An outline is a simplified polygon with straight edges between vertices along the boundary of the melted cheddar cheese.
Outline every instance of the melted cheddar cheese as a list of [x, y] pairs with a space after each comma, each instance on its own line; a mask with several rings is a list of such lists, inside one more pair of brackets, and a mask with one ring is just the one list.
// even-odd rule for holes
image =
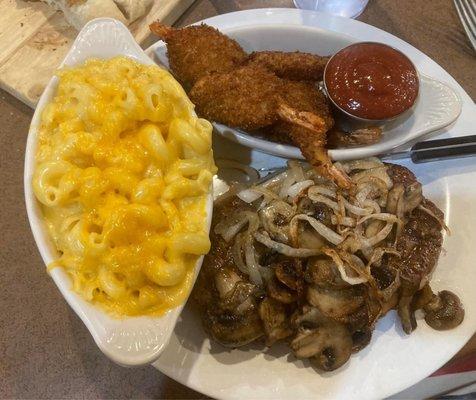
[[208, 252], [210, 245], [207, 229], [206, 201], [215, 169], [211, 147], [211, 123], [196, 117], [193, 106], [181, 87], [168, 72], [156, 66], [145, 66], [123, 57], [107, 60], [90, 60], [81, 66], [60, 71], [58, 88], [53, 100], [43, 109], [33, 186], [53, 242], [59, 253], [59, 258], [48, 268], [63, 267], [72, 278], [73, 289], [89, 301], [102, 307], [116, 316], [145, 315], [158, 315], [184, 302], [190, 291], [198, 257]]

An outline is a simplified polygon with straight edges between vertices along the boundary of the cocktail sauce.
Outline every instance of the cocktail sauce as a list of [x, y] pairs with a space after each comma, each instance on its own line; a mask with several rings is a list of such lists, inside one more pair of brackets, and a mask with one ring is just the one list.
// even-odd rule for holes
[[332, 101], [339, 107], [352, 115], [365, 119], [380, 120], [395, 117], [410, 108], [414, 103], [418, 95], [419, 85], [417, 72], [411, 61], [402, 53], [384, 44], [369, 42], [355, 44], [347, 47], [335, 54], [327, 64], [324, 77], [327, 92]]

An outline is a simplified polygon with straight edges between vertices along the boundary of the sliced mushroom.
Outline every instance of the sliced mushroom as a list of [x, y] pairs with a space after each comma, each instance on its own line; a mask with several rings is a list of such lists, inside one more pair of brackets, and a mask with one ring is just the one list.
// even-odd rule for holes
[[[295, 336], [290, 345], [296, 357], [301, 358], [308, 358], [317, 368], [328, 371], [335, 370], [344, 364], [349, 358], [351, 354], [353, 344], [351, 335], [345, 325], [324, 317], [318, 312], [309, 311], [304, 319], [300, 321], [301, 325], [296, 336]], [[306, 326], [312, 326], [312, 325], [316, 326], [312, 328]]]
[[297, 292], [292, 290], [288, 287], [276, 279], [276, 277], [272, 277], [266, 284], [267, 294], [272, 298], [280, 302], [285, 304], [289, 304], [297, 301], [298, 297]]
[[352, 286], [343, 280], [335, 263], [329, 257], [318, 257], [308, 260], [305, 276], [306, 282], [323, 287], [329, 287], [337, 289], [349, 287]]
[[352, 340], [353, 344], [352, 348], [352, 352], [357, 352], [361, 350], [367, 346], [370, 343], [372, 335], [372, 331], [370, 328], [366, 327], [361, 329], [355, 330], [352, 334]]
[[302, 263], [300, 259], [293, 259], [289, 258], [281, 260], [279, 263], [273, 265], [275, 268], [275, 275], [278, 280], [289, 288], [296, 291], [300, 291], [302, 287]]
[[207, 307], [203, 320], [206, 330], [220, 343], [228, 347], [238, 347], [249, 343], [264, 335], [263, 328], [255, 303], [253, 294], [256, 292], [256, 286], [243, 279], [230, 267], [225, 267], [219, 269], [214, 276], [215, 286], [218, 296], [215, 301], [215, 307]]
[[433, 328], [437, 330], [445, 330], [452, 329], [461, 324], [464, 318], [464, 310], [461, 302], [455, 294], [446, 290], [444, 290], [433, 296], [432, 300], [424, 306], [425, 316], [425, 321]]
[[252, 296], [256, 288], [256, 286], [248, 282], [243, 281], [239, 275], [231, 269], [227, 268], [222, 268], [215, 276], [215, 284], [221, 300], [220, 305], [223, 309], [231, 310], [239, 315], [242, 314], [254, 306]]
[[296, 329], [301, 327], [302, 328], [306, 328], [311, 329], [316, 327], [326, 322], [327, 318], [316, 308], [307, 304], [302, 307], [302, 309], [294, 313], [291, 319], [291, 323]]
[[368, 326], [374, 328], [377, 321], [387, 313], [390, 308], [395, 308], [398, 302], [398, 293], [396, 293], [394, 298], [392, 298], [393, 302], [393, 307], [389, 307], [392, 305], [390, 303], [388, 304], [384, 301], [377, 295], [375, 293], [373, 289], [369, 289], [367, 298], [366, 299], [366, 305], [368, 312]]
[[236, 284], [242, 280], [240, 276], [234, 271], [230, 268], [221, 268], [215, 275], [215, 286], [221, 299], [224, 298], [234, 289]]
[[[309, 305], [305, 305], [300, 312], [296, 312], [291, 319], [292, 321], [292, 325], [297, 328], [302, 327], [312, 329], [320, 325], [324, 324], [331, 319], [325, 315], [317, 308]], [[369, 324], [369, 316], [365, 306], [363, 306], [353, 314], [346, 316], [339, 320], [333, 320], [333, 321], [345, 324], [352, 332], [361, 329], [367, 329]]]
[[233, 309], [238, 315], [242, 314], [254, 306], [253, 293], [255, 293], [256, 286], [250, 283], [244, 282], [238, 282], [235, 287], [231, 295], [226, 298], [224, 304], [226, 304], [228, 309]]
[[[376, 291], [374, 294], [375, 300], [374, 302], [375, 308], [378, 308], [378, 314], [375, 318], [379, 318], [383, 316], [390, 310], [396, 307], [399, 302], [399, 289], [401, 284], [399, 271], [393, 269], [385, 263], [381, 264], [375, 265], [371, 268], [371, 273], [375, 281], [376, 287]], [[402, 309], [401, 313], [407, 313], [409, 319], [410, 318], [410, 314], [413, 307], [411, 307], [407, 310]], [[406, 303], [402, 303], [402, 308]], [[411, 325], [411, 319], [410, 321], [410, 327]]]
[[398, 289], [400, 286], [400, 280], [399, 273], [386, 264], [381, 264], [379, 265], [375, 265], [371, 267], [371, 274], [374, 278], [378, 289], [378, 293], [382, 298], [383, 300], [388, 301]]
[[[299, 221], [295, 230], [291, 230], [291, 244], [295, 247], [318, 249], [328, 244], [326, 240], [313, 229], [309, 225], [306, 221]], [[333, 210], [325, 204], [319, 203], [314, 203], [307, 197], [302, 197], [298, 203], [296, 214], [305, 214], [311, 216], [328, 227], [332, 225], [332, 220]]]
[[426, 284], [423, 288], [416, 293], [413, 299], [412, 309], [416, 310], [422, 309], [433, 299], [434, 295], [434, 294], [429, 284]]
[[352, 331], [369, 327], [374, 316], [368, 304], [364, 304], [364, 305], [360, 307], [354, 312], [350, 314], [344, 316], [337, 319], [338, 321], [346, 324]]
[[283, 201], [272, 201], [270, 204], [259, 211], [259, 217], [264, 228], [273, 239], [284, 243], [288, 243], [289, 237], [289, 222], [294, 214], [292, 207]]
[[259, 314], [263, 324], [264, 330], [266, 334], [266, 345], [270, 346], [277, 341], [285, 338], [291, 335], [293, 332], [289, 325], [289, 319], [286, 313], [285, 307], [277, 301], [266, 297], [259, 305]]
[[307, 293], [307, 299], [310, 304], [316, 307], [325, 315], [334, 319], [338, 319], [353, 313], [359, 309], [364, 304], [364, 298], [359, 292], [359, 291], [353, 288], [337, 290], [334, 289], [324, 288], [315, 285], [309, 287]]
[[263, 336], [264, 332], [261, 320], [256, 310], [252, 309], [241, 315], [238, 315], [232, 312], [224, 310], [208, 310], [204, 318], [204, 325], [206, 329], [216, 341], [227, 347], [233, 348], [242, 346], [252, 342], [257, 339]]
[[334, 213], [330, 207], [325, 204], [321, 203], [315, 203], [311, 201], [308, 197], [302, 197], [298, 203], [296, 214], [305, 214], [313, 217], [319, 221], [327, 226], [332, 226], [332, 220], [331, 218]]
[[395, 308], [399, 302], [398, 291], [395, 291], [392, 295], [388, 300], [384, 300], [381, 304], [380, 316], [383, 316], [387, 314], [387, 312]]

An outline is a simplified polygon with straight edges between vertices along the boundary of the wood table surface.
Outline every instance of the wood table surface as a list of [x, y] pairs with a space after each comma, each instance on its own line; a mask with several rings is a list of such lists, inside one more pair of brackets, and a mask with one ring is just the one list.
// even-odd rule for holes
[[[203, 396], [177, 383], [150, 367], [130, 369], [120, 367], [111, 362], [99, 351], [85, 327], [65, 302], [46, 272], [29, 228], [23, 197], [23, 171], [24, 151], [32, 110], [6, 93], [0, 91], [0, 179], [3, 189], [0, 198], [0, 224], [1, 228], [0, 253], [0, 398], [60, 398], [64, 399], [135, 398], [203, 398]], [[475, 53], [466, 38], [451, 0], [370, 0], [368, 7], [358, 19], [387, 31], [414, 45], [436, 61], [451, 74], [474, 99], [476, 95]], [[293, 7], [292, 1], [226, 0], [198, 0], [181, 18], [176, 25], [182, 26], [212, 16], [233, 11], [261, 7]], [[457, 356], [476, 351], [475, 336]]]

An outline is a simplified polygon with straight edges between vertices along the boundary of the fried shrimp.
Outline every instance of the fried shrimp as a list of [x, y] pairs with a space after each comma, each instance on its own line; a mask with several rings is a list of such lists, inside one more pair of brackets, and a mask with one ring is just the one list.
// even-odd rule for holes
[[271, 129], [277, 134], [282, 136], [287, 135], [294, 144], [299, 147], [304, 157], [316, 168], [327, 177], [334, 179], [339, 186], [345, 188], [350, 188], [350, 180], [343, 172], [334, 167], [326, 149], [327, 133], [334, 125], [334, 120], [332, 116], [328, 101], [322, 92], [318, 90], [315, 84], [311, 82], [284, 81], [285, 88], [283, 96], [285, 103], [280, 105], [278, 112], [280, 119]]
[[204, 24], [196, 26], [191, 26], [179, 29], [174, 28], [155, 22], [150, 25], [150, 30], [161, 39], [166, 42], [170, 66], [173, 72], [178, 79], [186, 88], [190, 88], [197, 80], [208, 73], [219, 72], [223, 73], [233, 70], [246, 60], [247, 55], [238, 43], [234, 40], [223, 34], [214, 28]]
[[210, 26], [204, 25], [175, 29], [156, 22], [149, 27], [152, 31], [167, 43], [169, 62], [173, 72], [189, 91], [189, 96], [195, 105], [198, 114], [210, 120], [249, 131], [264, 129], [270, 136], [279, 137], [290, 141], [299, 147], [302, 153], [314, 167], [333, 180], [341, 187], [349, 188], [351, 184], [347, 175], [333, 165], [326, 149], [327, 133], [334, 123], [326, 98], [317, 88], [314, 82], [321, 79], [328, 58], [301, 52], [287, 53], [274, 51], [256, 52], [248, 56], [236, 41], [229, 38]]
[[[285, 90], [283, 90], [282, 95], [286, 103], [296, 109], [313, 113], [324, 119], [326, 126], [326, 130], [332, 129], [334, 122], [327, 98], [316, 86], [314, 82], [308, 82], [288, 81], [284, 81], [285, 86]], [[283, 143], [292, 143], [289, 133], [291, 128], [290, 124], [284, 121], [279, 121], [266, 129], [266, 135], [271, 138]]]
[[288, 134], [295, 145], [299, 148], [306, 159], [318, 172], [331, 179], [341, 188], [348, 189], [352, 187], [352, 182], [345, 172], [337, 168], [332, 162], [326, 148], [327, 129], [326, 121], [321, 117], [310, 112], [303, 111], [299, 111], [285, 104], [280, 104], [277, 111], [280, 118], [289, 124], [289, 129]]
[[332, 116], [328, 101], [324, 94], [319, 90], [314, 82], [304, 81], [300, 82], [296, 81], [289, 81], [285, 80], [285, 90], [283, 95], [286, 102], [299, 110], [311, 112], [318, 115], [324, 119], [327, 129], [330, 129], [334, 124], [334, 120]]
[[261, 52], [253, 52], [249, 57], [247, 63], [262, 65], [274, 72], [278, 76], [285, 79], [301, 81], [322, 81], [324, 69], [329, 57], [325, 57], [308, 53], [298, 52], [263, 51]]
[[[228, 73], [207, 75], [200, 79], [194, 86], [190, 92], [190, 98], [196, 105], [198, 113], [208, 119], [247, 130], [252, 130], [267, 127], [273, 124], [281, 124], [292, 140], [301, 150], [303, 154], [311, 164], [336, 181], [341, 187], [347, 188], [351, 185], [345, 174], [334, 167], [325, 148], [326, 140], [326, 133], [333, 122], [326, 104], [320, 96], [319, 91], [309, 84], [287, 81], [279, 78], [264, 67], [255, 65], [248, 65]], [[299, 89], [298, 93], [286, 94], [291, 88]]]
[[223, 123], [227, 125], [247, 130], [253, 130], [269, 126], [278, 120], [277, 107], [281, 99], [280, 95], [283, 84], [282, 80], [265, 68], [260, 66], [249, 65], [237, 69], [230, 73], [217, 73], [202, 77], [193, 87], [189, 94], [192, 101], [196, 105], [198, 113], [207, 119]]

